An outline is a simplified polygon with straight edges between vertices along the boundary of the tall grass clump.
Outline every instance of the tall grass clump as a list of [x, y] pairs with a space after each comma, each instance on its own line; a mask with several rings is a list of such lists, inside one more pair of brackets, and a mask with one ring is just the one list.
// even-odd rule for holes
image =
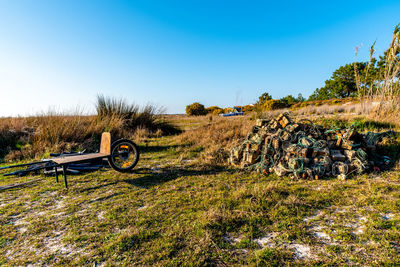
[[164, 120], [163, 121], [162, 114], [164, 113], [164, 109], [152, 104], [148, 104], [142, 107], [139, 106], [133, 103], [129, 103], [124, 99], [119, 99], [110, 97], [106, 97], [103, 95], [98, 95], [96, 105], [97, 116], [98, 120], [112, 120], [117, 119], [122, 121], [124, 129], [130, 131], [134, 131], [139, 128], [143, 129], [144, 128], [152, 132], [155, 132], [160, 129], [165, 134], [179, 133], [178, 129]]

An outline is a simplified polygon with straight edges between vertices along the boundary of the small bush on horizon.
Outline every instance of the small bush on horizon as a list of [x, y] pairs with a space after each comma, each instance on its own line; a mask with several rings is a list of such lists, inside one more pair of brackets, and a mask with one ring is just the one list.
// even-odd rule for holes
[[254, 105], [246, 105], [242, 107], [242, 111], [246, 113], [246, 112], [250, 112], [254, 111]]
[[264, 111], [268, 111], [272, 110], [281, 109], [286, 107], [286, 104], [280, 100], [270, 99], [272, 100], [267, 100], [263, 105], [263, 109]]
[[212, 113], [212, 115], [218, 115], [224, 113], [223, 110], [224, 109], [219, 108], [221, 109], [215, 109]]
[[221, 113], [223, 113], [223, 109], [217, 106], [210, 106], [212, 107], [208, 107], [206, 108], [207, 114], [217, 115]]
[[186, 114], [190, 116], [200, 116], [208, 114], [206, 109], [203, 105], [198, 102], [193, 102], [195, 103], [186, 106]]
[[229, 107], [223, 109], [223, 113], [228, 113], [233, 112], [233, 108]]

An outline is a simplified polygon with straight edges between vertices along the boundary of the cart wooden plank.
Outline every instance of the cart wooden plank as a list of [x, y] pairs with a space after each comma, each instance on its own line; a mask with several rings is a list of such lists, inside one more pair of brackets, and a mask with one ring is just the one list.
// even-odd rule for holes
[[111, 155], [110, 154], [100, 153], [89, 153], [91, 154], [78, 155], [74, 156], [70, 156], [51, 158], [50, 160], [56, 163], [61, 165], [70, 163], [74, 163], [81, 162], [89, 160], [104, 158], [106, 158]]
[[102, 134], [100, 148], [100, 153], [93, 153], [81, 155], [69, 156], [51, 158], [50, 160], [60, 165], [62, 165], [70, 163], [75, 163], [82, 162], [95, 159], [105, 158], [109, 156], [110, 156], [111, 146], [111, 135], [109, 132], [105, 132]]

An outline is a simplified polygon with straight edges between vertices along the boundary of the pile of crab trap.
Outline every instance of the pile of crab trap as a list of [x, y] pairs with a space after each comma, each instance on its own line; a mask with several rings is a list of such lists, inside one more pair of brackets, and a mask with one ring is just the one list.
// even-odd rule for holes
[[318, 179], [323, 177], [334, 176], [344, 179], [349, 175], [355, 173], [360, 174], [369, 170], [381, 170], [387, 168], [391, 162], [391, 158], [377, 154], [377, 144], [382, 138], [392, 136], [391, 132], [376, 133], [370, 132], [362, 134], [351, 128], [345, 129], [326, 129], [305, 119], [295, 122], [291, 120], [288, 114], [282, 114], [271, 120], [258, 120], [252, 131], [240, 146], [232, 149], [229, 160], [231, 164], [266, 174], [274, 172], [279, 176], [289, 175], [299, 179]]

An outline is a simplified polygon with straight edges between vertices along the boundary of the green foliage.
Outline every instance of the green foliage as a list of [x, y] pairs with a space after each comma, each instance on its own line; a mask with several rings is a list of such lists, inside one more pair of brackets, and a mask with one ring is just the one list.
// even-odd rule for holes
[[317, 88], [314, 92], [309, 98], [309, 100], [322, 100], [336, 98], [341, 98], [352, 97], [357, 96], [357, 86], [355, 74], [355, 66], [360, 75], [366, 70], [367, 63], [359, 62], [354, 64], [347, 64], [338, 68], [338, 69], [334, 71], [330, 79], [325, 81], [325, 87]]
[[288, 107], [292, 105], [300, 102], [304, 102], [305, 100], [301, 93], [299, 93], [297, 98], [296, 98], [291, 95], [289, 95], [280, 99], [280, 101], [286, 105], [287, 107], [288, 105]]
[[249, 112], [254, 111], [255, 107], [254, 109], [254, 105], [246, 105], [242, 107], [242, 111], [246, 113], [247, 112]]
[[263, 110], [266, 111], [274, 110], [284, 108], [286, 107], [286, 104], [280, 100], [276, 100], [272, 99], [266, 101], [263, 106]]
[[205, 109], [204, 105], [201, 104], [197, 102], [194, 103], [186, 106], [186, 114], [190, 116], [198, 116], [205, 115], [207, 114], [207, 110]]
[[256, 104], [258, 105], [262, 105], [267, 101], [272, 99], [272, 96], [268, 93], [266, 92], [262, 94], [259, 98]]
[[244, 111], [249, 111], [247, 110], [256, 111], [266, 111], [280, 109], [282, 108], [289, 107], [294, 104], [301, 102], [304, 102], [305, 100], [301, 93], [296, 97], [289, 95], [280, 99], [272, 99], [271, 95], [267, 93], [263, 93], [259, 98], [255, 106], [245, 106], [243, 110]]

